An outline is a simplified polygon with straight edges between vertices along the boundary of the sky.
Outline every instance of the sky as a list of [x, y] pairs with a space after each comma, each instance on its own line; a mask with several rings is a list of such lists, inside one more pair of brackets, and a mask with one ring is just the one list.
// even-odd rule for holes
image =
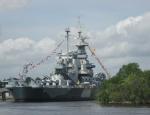
[[[79, 26], [78, 21], [79, 23], [78, 17], [80, 17], [81, 29], [86, 37], [88, 35], [88, 41], [91, 47], [95, 49], [95, 52], [108, 70], [111, 75], [115, 74], [123, 64], [134, 62], [139, 63], [141, 69], [145, 70], [150, 69], [150, 61], [149, 63], [150, 55], [150, 1], [148, 0], [128, 0], [0, 0], [0, 79], [5, 78], [17, 76], [22, 70], [24, 64], [31, 63], [37, 63], [41, 60], [46, 58], [59, 42], [65, 38], [65, 28], [69, 27], [71, 30], [71, 35], [75, 36]], [[45, 75], [50, 73], [54, 69], [55, 61], [55, 56], [52, 56], [51, 58], [33, 70], [29, 72], [29, 76], [37, 77]], [[103, 71], [97, 63], [92, 56], [89, 56], [90, 60], [98, 67], [94, 70], [97, 72]], [[74, 43], [75, 41], [74, 37], [71, 37], [70, 43]], [[65, 44], [60, 48], [65, 50]]]

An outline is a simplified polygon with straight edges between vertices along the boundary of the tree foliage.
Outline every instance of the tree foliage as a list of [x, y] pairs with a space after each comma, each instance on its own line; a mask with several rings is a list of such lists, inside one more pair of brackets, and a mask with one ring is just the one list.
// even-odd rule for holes
[[142, 104], [149, 103], [150, 101], [150, 70], [144, 71], [142, 71], [137, 63], [130, 63], [126, 65], [124, 65], [122, 66], [119, 71], [115, 76], [110, 79], [105, 81], [101, 86], [97, 95], [97, 100], [102, 103], [123, 103], [127, 102], [137, 104]]

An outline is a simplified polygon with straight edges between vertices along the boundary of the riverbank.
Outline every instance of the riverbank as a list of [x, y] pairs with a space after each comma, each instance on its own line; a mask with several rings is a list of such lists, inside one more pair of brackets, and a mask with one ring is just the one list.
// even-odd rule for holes
[[144, 71], [140, 69], [138, 64], [136, 63], [129, 63], [131, 64], [124, 65], [122, 66], [117, 74], [108, 80], [104, 81], [99, 90], [97, 94], [96, 98], [99, 103], [106, 104], [114, 104], [139, 105], [145, 105], [150, 104], [150, 70], [148, 70]]
[[150, 103], [144, 104], [134, 104], [130, 102], [125, 102], [119, 103], [121, 102], [117, 103], [119, 102], [111, 102], [106, 104], [98, 102], [95, 102], [98, 104], [102, 106], [108, 106], [121, 107], [150, 107]]
[[10, 95], [11, 96], [6, 96], [5, 100], [4, 98], [3, 100], [2, 96], [0, 96], [0, 102], [5, 101], [13, 101], [14, 100], [12, 96]]

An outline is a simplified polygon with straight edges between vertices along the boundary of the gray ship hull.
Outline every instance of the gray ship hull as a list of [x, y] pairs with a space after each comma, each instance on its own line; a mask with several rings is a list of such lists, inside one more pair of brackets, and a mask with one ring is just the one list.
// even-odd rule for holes
[[96, 88], [52, 88], [40, 87], [36, 88], [30, 87], [14, 87], [8, 90], [12, 91], [11, 92], [13, 96], [15, 101], [27, 101], [31, 102], [32, 101], [36, 102], [43, 101], [77, 101], [92, 100], [94, 99], [96, 92]]

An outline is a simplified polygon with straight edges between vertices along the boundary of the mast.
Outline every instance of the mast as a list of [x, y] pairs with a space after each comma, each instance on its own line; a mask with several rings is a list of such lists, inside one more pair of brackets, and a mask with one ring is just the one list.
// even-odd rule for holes
[[66, 71], [68, 76], [68, 63], [69, 53], [68, 55], [69, 51], [69, 35], [70, 29], [68, 28], [66, 28], [66, 32], [67, 44], [67, 66]]
[[79, 31], [78, 34], [79, 40], [81, 37], [81, 33], [83, 32]]
[[69, 28], [66, 28], [66, 32], [67, 36], [66, 34], [67, 42], [67, 58], [68, 58], [69, 46], [69, 35], [70, 31]]

